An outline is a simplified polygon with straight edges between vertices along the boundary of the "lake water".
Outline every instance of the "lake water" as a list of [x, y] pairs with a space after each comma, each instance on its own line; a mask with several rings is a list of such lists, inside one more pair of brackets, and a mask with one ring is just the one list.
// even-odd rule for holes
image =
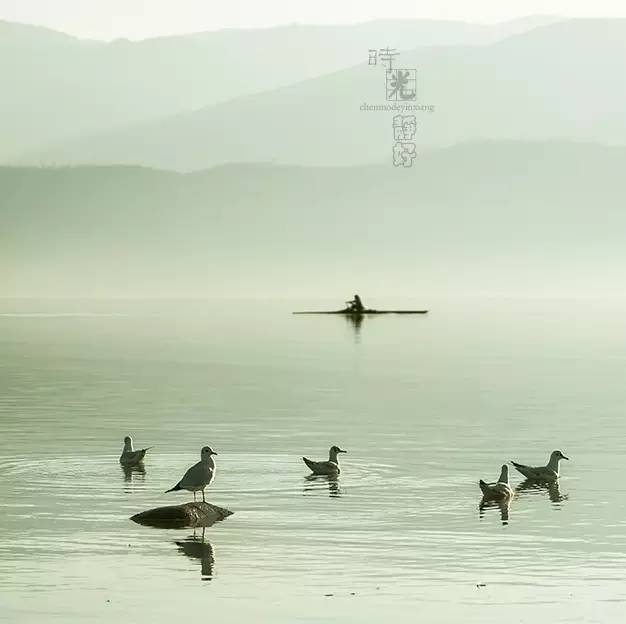
[[[296, 307], [335, 307], [328, 302], [240, 304], [185, 302], [4, 301], [0, 305], [0, 512], [0, 621], [13, 622], [166, 622], [185, 617], [224, 622], [533, 622], [621, 622], [626, 612], [626, 489], [621, 478], [626, 448], [626, 305], [620, 302], [434, 301], [388, 302], [395, 307], [429, 304], [429, 316], [366, 318], [358, 328], [344, 318], [290, 315]], [[217, 450], [218, 473], [206, 499], [235, 513], [203, 531], [154, 529], [128, 520], [137, 511], [192, 499], [190, 493], [165, 493], [196, 460], [205, 443]], [[542, 465], [555, 447], [566, 453], [559, 490], [521, 489], [506, 514], [497, 506], [480, 511], [479, 477], [495, 481], [505, 460]], [[347, 449], [339, 482], [308, 481], [301, 455], [323, 460], [333, 443]], [[126, 433], [140, 446], [154, 446], [146, 458], [145, 472], [124, 473], [117, 460]], [[512, 470], [512, 486], [524, 480]]]

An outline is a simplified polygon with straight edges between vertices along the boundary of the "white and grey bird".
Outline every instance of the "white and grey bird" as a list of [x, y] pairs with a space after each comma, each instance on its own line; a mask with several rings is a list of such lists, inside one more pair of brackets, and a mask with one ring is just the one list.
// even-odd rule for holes
[[323, 461], [317, 462], [310, 460], [306, 457], [302, 457], [303, 461], [312, 472], [314, 475], [337, 475], [341, 472], [338, 459], [338, 453], [348, 453], [337, 446], [332, 446], [329, 451], [329, 457], [328, 461]]
[[124, 437], [124, 447], [120, 459], [120, 463], [125, 466], [129, 467], [138, 465], [142, 463], [147, 451], [154, 447], [149, 447], [139, 450], [135, 450], [133, 446], [133, 439], [129, 436]]
[[485, 499], [504, 500], [513, 497], [513, 491], [509, 483], [509, 466], [505, 464], [502, 466], [500, 475], [496, 483], [487, 483], [481, 479], [478, 483]]
[[216, 471], [216, 464], [213, 458], [217, 453], [213, 451], [211, 447], [206, 446], [201, 449], [201, 460], [197, 463], [188, 469], [180, 481], [172, 488], [166, 491], [166, 493], [172, 491], [185, 490], [193, 492], [194, 496], [194, 503], [196, 500], [196, 491], [202, 491], [202, 500], [205, 501], [204, 489], [211, 484], [215, 477]]
[[521, 464], [511, 461], [512, 465], [523, 475], [528, 479], [536, 481], [544, 481], [551, 482], [556, 481], [559, 477], [559, 464], [562, 459], [569, 460], [560, 450], [554, 450], [551, 454], [547, 466], [533, 467]]

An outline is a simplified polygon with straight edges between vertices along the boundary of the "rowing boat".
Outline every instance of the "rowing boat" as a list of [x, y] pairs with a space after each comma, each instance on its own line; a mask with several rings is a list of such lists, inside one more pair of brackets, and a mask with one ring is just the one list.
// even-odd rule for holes
[[429, 310], [385, 310], [365, 309], [361, 311], [357, 311], [348, 309], [341, 309], [343, 310], [325, 311], [297, 311], [292, 314], [324, 314], [354, 316], [390, 314], [426, 314]]

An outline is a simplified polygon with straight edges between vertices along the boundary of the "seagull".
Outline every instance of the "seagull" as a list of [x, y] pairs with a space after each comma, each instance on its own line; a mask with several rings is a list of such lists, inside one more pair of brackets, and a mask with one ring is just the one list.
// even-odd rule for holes
[[129, 436], [124, 437], [124, 447], [120, 459], [121, 464], [128, 467], [138, 465], [142, 463], [147, 451], [154, 447], [149, 447], [139, 450], [134, 450], [133, 445], [133, 439]]
[[205, 503], [205, 498], [204, 491], [205, 487], [211, 484], [215, 476], [216, 470], [216, 463], [212, 456], [217, 455], [210, 446], [206, 446], [201, 449], [201, 460], [186, 471], [181, 480], [172, 488], [166, 491], [166, 493], [172, 491], [185, 490], [193, 492], [194, 496], [194, 503], [196, 500], [196, 491], [202, 491], [202, 499]]
[[497, 482], [489, 484], [482, 480], [479, 481], [479, 485], [485, 499], [493, 500], [494, 499], [510, 499], [513, 495], [513, 491], [509, 484], [509, 469], [508, 465], [504, 464], [501, 469], [501, 473]]
[[304, 462], [315, 475], [338, 475], [340, 472], [338, 457], [338, 453], [346, 453], [346, 451], [337, 446], [332, 446], [329, 451], [329, 460], [327, 461], [316, 462], [304, 457], [302, 458]]
[[518, 471], [528, 479], [536, 481], [556, 481], [559, 477], [559, 463], [561, 459], [570, 460], [559, 450], [555, 450], [551, 453], [548, 465], [541, 467], [532, 467], [520, 464], [513, 461], [511, 463]]

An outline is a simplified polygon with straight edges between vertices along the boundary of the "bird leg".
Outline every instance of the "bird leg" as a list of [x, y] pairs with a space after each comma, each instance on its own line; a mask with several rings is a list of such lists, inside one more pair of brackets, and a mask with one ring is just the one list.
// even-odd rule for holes
[[202, 496], [203, 502], [207, 502], [205, 500], [205, 496], [204, 489], [202, 489]]
[[196, 491], [193, 492], [194, 498], [194, 504], [196, 501]]

